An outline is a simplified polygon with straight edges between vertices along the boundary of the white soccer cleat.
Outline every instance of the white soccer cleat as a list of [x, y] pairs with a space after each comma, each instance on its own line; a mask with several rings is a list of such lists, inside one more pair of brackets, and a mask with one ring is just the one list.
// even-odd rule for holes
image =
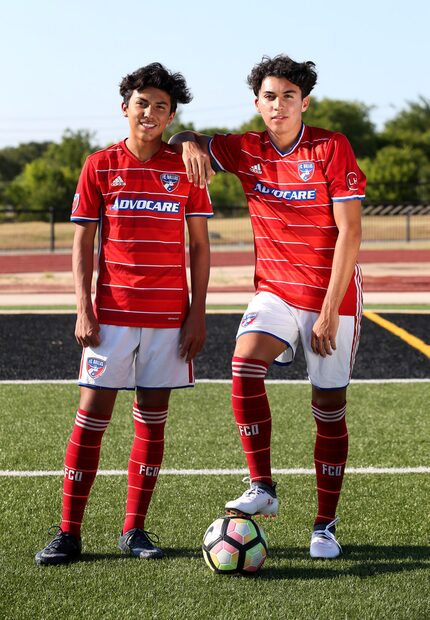
[[258, 481], [250, 483], [250, 488], [246, 491], [238, 498], [226, 503], [225, 508], [227, 514], [242, 514], [246, 516], [254, 516], [261, 515], [267, 517], [272, 516], [276, 516], [279, 507], [279, 503], [276, 494], [275, 485], [271, 486], [261, 482]]
[[[310, 548], [310, 554], [311, 558], [328, 559], [333, 559], [338, 557], [342, 554], [342, 549], [334, 534], [335, 526], [339, 519], [337, 518], [321, 528], [316, 530], [312, 533]], [[329, 530], [333, 527], [333, 531]]]

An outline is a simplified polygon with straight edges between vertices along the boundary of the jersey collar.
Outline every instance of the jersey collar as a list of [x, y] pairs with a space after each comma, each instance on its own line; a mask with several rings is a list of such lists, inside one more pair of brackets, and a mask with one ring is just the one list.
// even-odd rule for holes
[[270, 139], [270, 135], [268, 133], [269, 142], [270, 142], [272, 146], [281, 157], [284, 157], [292, 153], [296, 148], [300, 142], [303, 136], [303, 134], [305, 130], [305, 124], [302, 122], [301, 128], [296, 141], [288, 150], [289, 151], [284, 152], [280, 151]]

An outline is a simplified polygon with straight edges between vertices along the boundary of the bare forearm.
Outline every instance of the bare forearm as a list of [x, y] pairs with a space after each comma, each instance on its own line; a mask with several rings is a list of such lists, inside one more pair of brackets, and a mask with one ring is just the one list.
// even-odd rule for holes
[[78, 313], [92, 311], [91, 291], [93, 273], [94, 253], [94, 240], [97, 224], [91, 223], [92, 224], [77, 225], [75, 232], [72, 257], [72, 265]]
[[93, 248], [80, 246], [73, 249], [73, 273], [76, 297], [77, 307], [78, 312], [85, 312], [92, 307], [91, 292], [93, 269]]
[[203, 150], [207, 150], [208, 144], [210, 140], [210, 136], [204, 134], [200, 134], [191, 130], [186, 130], [173, 135], [169, 140], [169, 144], [181, 148], [176, 148], [174, 149], [182, 153], [182, 145], [186, 142], [190, 142], [197, 143]]
[[210, 136], [189, 131], [183, 131], [171, 137], [169, 143], [176, 152], [182, 155], [187, 175], [188, 180], [196, 186], [204, 187], [207, 183], [209, 184], [212, 178], [215, 173], [211, 166], [208, 145], [210, 140]]
[[207, 290], [209, 278], [210, 262], [210, 254], [209, 245], [205, 243], [200, 243], [196, 244], [191, 244], [189, 249], [190, 255], [191, 296], [191, 309], [204, 313], [205, 309]]
[[182, 153], [182, 144], [189, 141], [192, 142], [198, 142], [196, 132], [189, 130], [185, 130], [174, 135], [169, 139], [168, 143], [172, 146], [180, 146], [180, 148], [176, 148], [174, 149]]
[[334, 254], [330, 281], [324, 301], [323, 308], [328, 311], [333, 311], [337, 312], [346, 292], [355, 268], [361, 243], [361, 231], [344, 230], [340, 232], [337, 241]]

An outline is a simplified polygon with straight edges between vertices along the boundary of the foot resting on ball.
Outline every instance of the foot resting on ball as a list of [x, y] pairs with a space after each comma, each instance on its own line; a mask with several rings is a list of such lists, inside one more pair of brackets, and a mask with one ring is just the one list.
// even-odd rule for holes
[[266, 516], [276, 516], [278, 510], [279, 504], [276, 493], [275, 484], [271, 486], [260, 481], [250, 482], [250, 488], [246, 491], [238, 498], [226, 503], [225, 508], [227, 514], [235, 514], [249, 516], [255, 516], [259, 515]]

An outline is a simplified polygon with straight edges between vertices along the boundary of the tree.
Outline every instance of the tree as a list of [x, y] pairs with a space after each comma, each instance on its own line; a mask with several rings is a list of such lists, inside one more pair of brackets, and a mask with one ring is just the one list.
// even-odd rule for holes
[[8, 182], [12, 180], [22, 171], [26, 164], [43, 155], [43, 154], [51, 143], [49, 142], [30, 142], [28, 143], [21, 144], [17, 147], [6, 147], [0, 150], [0, 179], [4, 182]]
[[[26, 164], [24, 170], [4, 189], [4, 199], [15, 208], [31, 211], [41, 211], [46, 214], [42, 216], [43, 220], [48, 218], [49, 209], [54, 208], [58, 219], [68, 219], [70, 208], [81, 168], [87, 155], [96, 149], [91, 142], [92, 137], [90, 132], [82, 130], [75, 132], [67, 130], [64, 134], [59, 144], [51, 143], [41, 156]], [[21, 218], [28, 219], [28, 215]]]
[[220, 206], [229, 207], [246, 207], [246, 201], [242, 187], [237, 177], [228, 173], [218, 173], [212, 180], [209, 189], [211, 199], [215, 208]]
[[17, 147], [7, 147], [0, 150], [0, 204], [4, 202], [4, 191], [8, 184], [21, 173], [27, 163], [42, 155], [51, 143], [47, 142], [36, 143], [38, 142], [23, 143]]
[[407, 109], [400, 112], [397, 116], [386, 123], [382, 132], [382, 138], [386, 144], [394, 145], [400, 147], [407, 144], [413, 148], [418, 148], [423, 151], [430, 161], [430, 100], [420, 96], [418, 102], [409, 102]]
[[401, 147], [387, 146], [378, 151], [376, 157], [372, 160], [367, 158], [358, 162], [367, 177], [366, 202], [370, 203], [407, 202], [426, 201], [430, 200], [430, 164], [422, 151], [405, 146]]
[[256, 114], [248, 121], [241, 125], [239, 132], [241, 133], [249, 131], [265, 131], [265, 126], [261, 115]]
[[180, 113], [181, 112], [177, 112], [175, 117], [172, 123], [168, 126], [167, 126], [163, 135], [163, 139], [166, 143], [174, 134], [187, 130], [194, 130], [194, 123], [182, 123]]
[[369, 115], [371, 108], [360, 102], [344, 101], [325, 98], [319, 101], [315, 99], [311, 98], [311, 103], [308, 109], [304, 114], [304, 122], [308, 125], [320, 127], [345, 134], [351, 143], [357, 157], [374, 157], [378, 148], [378, 138], [375, 127], [371, 121]]

